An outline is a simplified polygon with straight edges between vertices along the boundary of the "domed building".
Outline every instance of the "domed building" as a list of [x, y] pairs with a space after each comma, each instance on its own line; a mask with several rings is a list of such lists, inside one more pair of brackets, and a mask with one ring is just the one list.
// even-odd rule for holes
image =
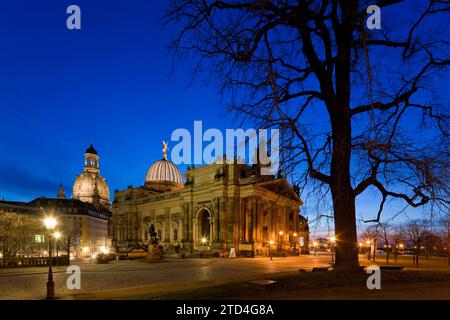
[[156, 230], [161, 245], [170, 253], [183, 251], [192, 253], [199, 252], [226, 255], [232, 247], [239, 256], [269, 255], [270, 242], [273, 250], [291, 252], [307, 250], [309, 233], [306, 228], [307, 220], [299, 214], [300, 207], [303, 203], [298, 194], [283, 177], [261, 176], [258, 167], [251, 167], [244, 164], [214, 163], [197, 168], [188, 166], [183, 178], [177, 166], [167, 158], [167, 144], [164, 142], [163, 158], [153, 163], [148, 169], [143, 185], [138, 187], [129, 186], [126, 190], [114, 191], [114, 201], [112, 206], [113, 244], [119, 252], [138, 247], [145, 247], [150, 242], [149, 229]]
[[149, 189], [161, 191], [169, 191], [183, 188], [183, 179], [181, 174], [179, 170], [175, 164], [167, 159], [166, 148], [162, 150], [164, 154], [162, 159], [152, 164], [147, 173], [145, 180], [145, 186]]
[[92, 144], [91, 144], [84, 154], [84, 172], [78, 176], [77, 176], [73, 185], [73, 189], [72, 198], [84, 202], [101, 205], [105, 207], [110, 207], [110, 192], [106, 180], [100, 175], [99, 158], [98, 153]]

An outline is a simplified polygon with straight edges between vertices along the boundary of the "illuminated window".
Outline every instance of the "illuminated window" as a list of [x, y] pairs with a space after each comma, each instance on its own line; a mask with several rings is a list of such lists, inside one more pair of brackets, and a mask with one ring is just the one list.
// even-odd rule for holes
[[35, 243], [44, 243], [44, 235], [35, 235]]

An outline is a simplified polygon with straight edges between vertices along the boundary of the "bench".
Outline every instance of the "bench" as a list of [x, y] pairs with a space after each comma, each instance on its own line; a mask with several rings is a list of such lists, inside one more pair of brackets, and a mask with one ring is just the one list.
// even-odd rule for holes
[[327, 272], [329, 271], [329, 267], [314, 267], [312, 270], [312, 272]]

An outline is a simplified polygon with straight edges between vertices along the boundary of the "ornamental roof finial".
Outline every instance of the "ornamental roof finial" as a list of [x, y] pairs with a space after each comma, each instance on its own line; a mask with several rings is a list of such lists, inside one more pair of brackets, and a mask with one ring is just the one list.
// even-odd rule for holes
[[165, 160], [167, 160], [167, 156], [168, 144], [166, 141], [162, 141], [164, 146], [162, 150], [163, 152], [163, 156]]

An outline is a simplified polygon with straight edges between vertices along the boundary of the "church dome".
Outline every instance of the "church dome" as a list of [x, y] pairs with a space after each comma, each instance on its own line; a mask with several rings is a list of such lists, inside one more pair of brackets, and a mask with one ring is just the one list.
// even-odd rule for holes
[[145, 185], [146, 187], [155, 191], [162, 192], [180, 189], [183, 187], [183, 181], [182, 176], [179, 170], [176, 165], [167, 159], [167, 155], [168, 145], [164, 140], [163, 142], [164, 148], [162, 149], [163, 153], [163, 159], [156, 162], [151, 166], [147, 173], [145, 180]]
[[93, 198], [98, 195], [101, 204], [109, 204], [110, 200], [110, 191], [106, 181], [104, 178], [94, 173], [86, 172], [76, 177], [75, 182], [73, 186], [73, 197], [80, 200], [84, 202], [93, 202]]
[[146, 185], [159, 184], [177, 185], [182, 186], [183, 182], [182, 176], [179, 170], [174, 163], [173, 163], [165, 158], [158, 161], [153, 164], [148, 171], [146, 176], [145, 183]]
[[105, 206], [110, 206], [110, 191], [106, 181], [100, 174], [99, 157], [97, 152], [92, 143], [84, 155], [84, 172], [77, 176], [73, 185], [73, 189], [72, 198], [85, 202], [92, 203], [98, 203]]

